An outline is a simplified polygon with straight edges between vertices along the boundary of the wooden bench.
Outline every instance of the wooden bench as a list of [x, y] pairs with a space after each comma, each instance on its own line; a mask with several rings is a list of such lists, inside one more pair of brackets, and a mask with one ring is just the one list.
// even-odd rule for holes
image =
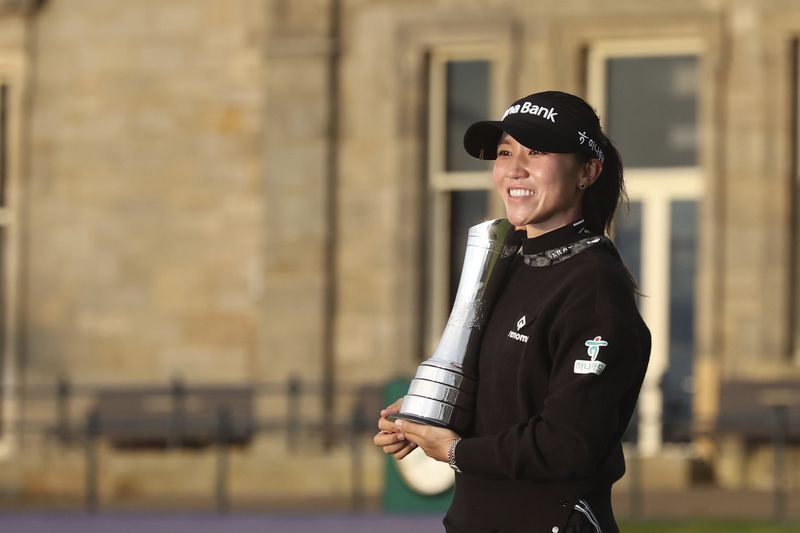
[[784, 432], [783, 437], [790, 441], [800, 441], [800, 382], [789, 380], [757, 381], [748, 380], [736, 380], [722, 383], [719, 414], [716, 423], [716, 431], [722, 434], [736, 434], [749, 441], [769, 441], [780, 431]]
[[226, 442], [240, 444], [249, 441], [254, 432], [254, 392], [250, 387], [234, 386], [207, 386], [187, 388], [178, 385], [171, 387], [136, 387], [110, 388], [97, 391], [94, 411], [97, 435], [107, 438], [115, 447], [160, 447], [171, 446], [194, 447], [208, 446], [224, 438]]

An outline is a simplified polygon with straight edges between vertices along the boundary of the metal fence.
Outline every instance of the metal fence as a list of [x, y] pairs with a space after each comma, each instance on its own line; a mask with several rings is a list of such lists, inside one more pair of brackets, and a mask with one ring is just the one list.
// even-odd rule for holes
[[[329, 449], [346, 447], [349, 451], [350, 492], [349, 505], [351, 511], [359, 512], [365, 509], [364, 459], [367, 453], [372, 453], [370, 438], [374, 432], [377, 413], [384, 403], [384, 386], [376, 384], [339, 384], [334, 392], [317, 383], [293, 379], [281, 382], [229, 386], [189, 383], [179, 379], [160, 385], [135, 385], [115, 386], [74, 383], [64, 378], [49, 384], [31, 385], [16, 391], [22, 414], [10, 427], [7, 422], [2, 430], [13, 432], [23, 443], [32, 436], [60, 442], [63, 446], [83, 446], [85, 472], [83, 505], [88, 512], [97, 511], [101, 506], [99, 486], [101, 475], [98, 457], [101, 438], [123, 448], [145, 447], [170, 449], [209, 447], [215, 449], [214, 510], [225, 513], [231, 509], [229, 456], [232, 446], [242, 445], [259, 434], [278, 435], [285, 439], [287, 451], [294, 450], [303, 435], [314, 434]], [[791, 442], [797, 441], [798, 425], [786, 403], [760, 407], [746, 415], [727, 415], [705, 423], [689, 420], [671, 422], [685, 424], [688, 437], [716, 437], [728, 430], [771, 446], [773, 461], [773, 487], [771, 493], [771, 518], [782, 523], [789, 515], [791, 488], [789, 480], [790, 462], [786, 453]], [[646, 516], [644, 501], [647, 493], [647, 483], [642, 474], [641, 459], [632, 445], [627, 451], [628, 475], [628, 515], [635, 519]], [[336, 395], [336, 412], [325, 410], [324, 397], [332, 392]]]
[[[788, 458], [789, 445], [798, 445], [798, 421], [789, 417], [790, 407], [784, 404], [766, 406], [756, 406], [747, 414], [735, 413], [723, 414], [712, 420], [702, 420], [674, 417], [669, 421], [673, 428], [680, 428], [679, 433], [685, 436], [687, 445], [691, 442], [698, 439], [716, 440], [727, 435], [733, 434], [748, 446], [758, 445], [770, 447], [772, 457], [772, 485], [770, 493], [770, 516], [762, 514], [760, 518], [767, 518], [782, 524], [791, 518], [789, 512], [792, 490], [790, 479], [790, 473], [794, 466]], [[647, 459], [640, 454], [635, 446], [629, 446], [626, 452], [626, 467], [629, 484], [628, 497], [628, 517], [634, 519], [641, 519], [647, 516], [644, 502], [648, 489], [644, 477], [642, 463]], [[706, 471], [702, 475], [706, 484], [715, 484], [714, 476]]]
[[[357, 512], [364, 508], [365, 494], [363, 481], [365, 449], [374, 430], [377, 414], [383, 403], [383, 388], [374, 384], [340, 384], [332, 391], [319, 384], [295, 378], [284, 382], [241, 385], [213, 385], [189, 383], [177, 378], [164, 385], [134, 385], [114, 386], [91, 384], [77, 384], [62, 378], [51, 384], [29, 385], [18, 396], [22, 414], [11, 424], [6, 423], [3, 429], [13, 434], [24, 446], [27, 439], [38, 437], [56, 441], [65, 446], [83, 446], [85, 463], [84, 506], [87, 511], [96, 512], [101, 506], [98, 487], [101, 475], [98, 458], [100, 440], [104, 439], [116, 447], [128, 449], [154, 448], [171, 449], [213, 447], [216, 451], [214, 498], [216, 512], [226, 512], [231, 508], [229, 484], [229, 454], [232, 446], [245, 444], [260, 434], [283, 435], [288, 452], [295, 449], [301, 436], [310, 433], [320, 437], [325, 449], [349, 448], [351, 485], [350, 509]], [[335, 394], [337, 409], [333, 412], [325, 410], [324, 395]]]

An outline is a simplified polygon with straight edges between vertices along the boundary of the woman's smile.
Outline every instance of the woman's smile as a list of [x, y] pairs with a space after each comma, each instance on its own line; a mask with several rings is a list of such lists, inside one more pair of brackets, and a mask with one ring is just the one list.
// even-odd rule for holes
[[520, 188], [510, 188], [508, 193], [511, 198], [526, 198], [531, 196], [534, 194], [532, 190]]

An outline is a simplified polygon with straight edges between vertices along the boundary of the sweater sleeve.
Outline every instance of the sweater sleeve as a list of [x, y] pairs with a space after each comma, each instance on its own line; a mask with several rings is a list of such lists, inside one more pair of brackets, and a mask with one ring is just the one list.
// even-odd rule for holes
[[641, 322], [630, 290], [619, 276], [600, 276], [576, 283], [565, 298], [547, 333], [551, 359], [551, 372], [546, 399], [540, 413], [497, 434], [462, 439], [456, 449], [456, 463], [464, 473], [532, 480], [557, 480], [590, 476], [596, 472], [611, 445], [615, 445], [621, 437], [632, 411], [646, 367], [649, 351], [649, 334]]

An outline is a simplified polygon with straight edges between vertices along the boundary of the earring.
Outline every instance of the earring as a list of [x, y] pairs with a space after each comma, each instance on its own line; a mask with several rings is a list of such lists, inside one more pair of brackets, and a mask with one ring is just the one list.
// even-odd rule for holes
[[584, 190], [586, 187], [585, 183], [581, 183], [580, 185], [579, 183], [579, 188], [580, 190]]

